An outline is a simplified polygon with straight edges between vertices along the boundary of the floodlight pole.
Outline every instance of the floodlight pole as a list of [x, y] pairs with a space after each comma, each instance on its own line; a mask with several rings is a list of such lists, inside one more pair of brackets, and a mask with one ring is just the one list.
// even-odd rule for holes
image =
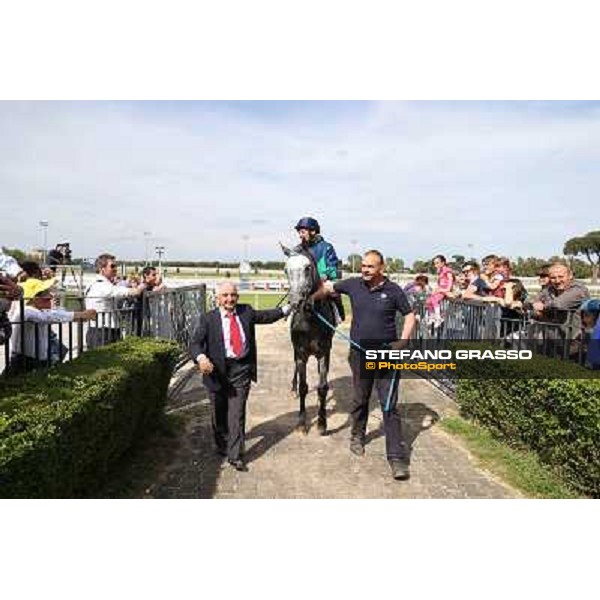
[[39, 223], [43, 230], [43, 246], [42, 250], [43, 264], [46, 265], [47, 261], [47, 232], [49, 224], [49, 221], [45, 220], [41, 220]]
[[158, 256], [158, 269], [159, 275], [162, 279], [162, 257], [165, 252], [165, 247], [163, 246], [156, 246], [155, 249]]

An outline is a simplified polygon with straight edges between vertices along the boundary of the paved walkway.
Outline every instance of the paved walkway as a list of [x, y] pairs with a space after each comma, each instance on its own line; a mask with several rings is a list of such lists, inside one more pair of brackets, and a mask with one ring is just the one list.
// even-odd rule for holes
[[475, 466], [470, 454], [458, 442], [434, 424], [440, 417], [455, 411], [454, 404], [423, 379], [403, 381], [400, 409], [405, 418], [404, 432], [413, 445], [410, 481], [399, 482], [392, 479], [384, 453], [381, 414], [374, 397], [370, 416], [365, 457], [356, 457], [349, 452], [348, 406], [351, 392], [346, 343], [341, 340], [334, 342], [328, 404], [328, 436], [318, 436], [316, 425], [316, 363], [311, 359], [309, 371], [310, 392], [306, 402], [313, 425], [307, 436], [295, 431], [298, 402], [289, 392], [292, 369], [292, 356], [287, 323], [257, 327], [259, 355], [259, 383], [251, 390], [247, 422], [247, 459], [250, 472], [238, 473], [213, 451], [208, 400], [199, 375], [195, 373], [169, 407], [187, 416], [187, 431], [174, 461], [167, 467], [159, 481], [148, 490], [146, 497], [165, 498], [501, 498], [517, 496], [516, 492]]

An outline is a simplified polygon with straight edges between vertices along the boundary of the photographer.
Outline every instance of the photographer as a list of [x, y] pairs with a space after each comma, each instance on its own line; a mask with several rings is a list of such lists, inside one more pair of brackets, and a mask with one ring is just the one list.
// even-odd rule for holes
[[69, 242], [64, 242], [56, 245], [54, 249], [49, 251], [48, 256], [48, 264], [55, 272], [56, 266], [63, 265], [67, 265], [71, 263], [72, 255]]

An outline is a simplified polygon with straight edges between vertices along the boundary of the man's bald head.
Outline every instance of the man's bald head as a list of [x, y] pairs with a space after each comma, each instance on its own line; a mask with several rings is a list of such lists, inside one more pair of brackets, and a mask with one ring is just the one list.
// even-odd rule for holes
[[550, 266], [549, 271], [550, 285], [557, 290], [562, 291], [568, 287], [569, 287], [573, 279], [573, 274], [571, 270], [568, 266], [561, 263], [555, 263]]
[[361, 274], [364, 281], [369, 285], [376, 285], [382, 281], [384, 277], [383, 274], [385, 266], [383, 256], [378, 250], [368, 250], [363, 256], [361, 267]]
[[238, 293], [238, 289], [236, 285], [232, 282], [228, 281], [224, 281], [226, 282], [222, 282], [217, 285], [217, 294], [220, 294], [226, 292], [231, 292]]
[[365, 258], [370, 257], [376, 259], [378, 263], [379, 264], [383, 266], [384, 264], [384, 258], [381, 252], [377, 250], [371, 249], [372, 250], [367, 250], [364, 255]]

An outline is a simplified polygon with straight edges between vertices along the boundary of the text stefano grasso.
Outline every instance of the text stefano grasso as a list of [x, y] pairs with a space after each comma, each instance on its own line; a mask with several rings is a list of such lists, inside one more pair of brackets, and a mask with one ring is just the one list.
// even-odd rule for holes
[[531, 360], [534, 353], [530, 350], [506, 350], [502, 349], [490, 350], [477, 350], [473, 349], [465, 350], [411, 350], [407, 349], [399, 350], [383, 349], [385, 350], [366, 350], [365, 359], [370, 361], [383, 360], [455, 360]]

